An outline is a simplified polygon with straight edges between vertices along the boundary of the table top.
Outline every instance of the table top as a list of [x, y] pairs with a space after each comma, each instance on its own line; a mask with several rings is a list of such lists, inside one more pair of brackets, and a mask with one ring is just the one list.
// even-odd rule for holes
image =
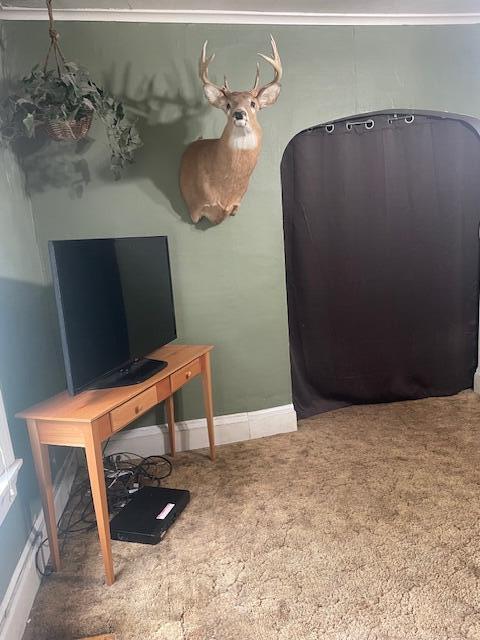
[[213, 345], [189, 345], [171, 344], [163, 347], [149, 354], [148, 358], [168, 361], [168, 365], [164, 369], [143, 382], [133, 385], [106, 389], [88, 390], [71, 397], [67, 390], [26, 410], [19, 412], [16, 417], [25, 419], [58, 421], [67, 422], [90, 422], [98, 418], [169, 376], [176, 371], [190, 362], [209, 352], [213, 349]]

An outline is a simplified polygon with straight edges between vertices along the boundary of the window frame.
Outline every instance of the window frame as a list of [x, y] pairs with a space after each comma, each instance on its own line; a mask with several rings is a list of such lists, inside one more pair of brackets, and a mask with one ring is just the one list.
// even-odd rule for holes
[[0, 527], [17, 495], [16, 484], [18, 473], [23, 463], [23, 459], [15, 459], [8, 423], [1, 390], [0, 388]]

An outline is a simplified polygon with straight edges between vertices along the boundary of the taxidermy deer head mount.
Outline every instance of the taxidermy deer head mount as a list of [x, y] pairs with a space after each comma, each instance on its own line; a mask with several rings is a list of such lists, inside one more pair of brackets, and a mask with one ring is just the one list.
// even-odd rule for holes
[[222, 222], [225, 218], [236, 213], [247, 189], [250, 177], [257, 162], [261, 147], [262, 131], [257, 119], [258, 111], [275, 103], [280, 91], [280, 80], [282, 76], [282, 66], [275, 41], [271, 35], [273, 58], [259, 53], [274, 69], [274, 78], [269, 84], [259, 87], [260, 71], [258, 62], [254, 86], [250, 91], [231, 91], [226, 78], [222, 87], [211, 82], [208, 77], [208, 67], [214, 58], [214, 54], [207, 58], [206, 50], [207, 41], [203, 46], [199, 64], [199, 72], [205, 95], [211, 105], [224, 111], [227, 117], [227, 123], [220, 138], [216, 139], [200, 139], [190, 144], [185, 151], [182, 159], [180, 171], [180, 188], [194, 224], [204, 217], [216, 224]]

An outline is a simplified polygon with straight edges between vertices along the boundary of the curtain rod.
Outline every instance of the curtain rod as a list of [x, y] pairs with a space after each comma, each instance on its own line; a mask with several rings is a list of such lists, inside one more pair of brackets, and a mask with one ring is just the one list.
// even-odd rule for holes
[[[354, 126], [359, 126], [364, 125], [365, 129], [370, 130], [374, 128], [375, 124], [375, 120], [372, 117], [365, 120], [347, 120], [345, 123], [345, 127], [347, 131], [351, 131]], [[388, 123], [391, 124], [397, 121], [404, 120], [405, 124], [410, 124], [414, 122], [415, 118], [415, 114], [401, 114], [393, 113], [388, 119]], [[320, 129], [324, 129], [327, 133], [331, 134], [335, 131], [336, 125], [344, 124], [342, 122], [335, 123], [328, 123], [308, 130]], [[385, 114], [377, 114], [380, 115], [387, 115]]]

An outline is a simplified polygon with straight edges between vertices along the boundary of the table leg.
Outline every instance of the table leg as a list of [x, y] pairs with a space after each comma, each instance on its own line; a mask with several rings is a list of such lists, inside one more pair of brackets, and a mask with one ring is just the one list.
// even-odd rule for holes
[[35, 420], [27, 420], [28, 429], [41, 497], [45, 520], [51, 557], [52, 566], [54, 571], [59, 571], [61, 567], [60, 552], [58, 540], [51, 472], [48, 450], [48, 445], [42, 444], [40, 441]]
[[210, 353], [206, 353], [201, 359], [203, 396], [208, 430], [210, 453], [210, 457], [213, 462], [215, 459], [215, 439], [214, 428], [213, 411], [212, 388], [211, 372], [210, 357]]
[[166, 409], [167, 421], [169, 432], [170, 446], [171, 456], [174, 457], [176, 448], [175, 436], [176, 438], [175, 429], [174, 406], [174, 399], [172, 394], [165, 401], [166, 405]]
[[104, 475], [103, 457], [101, 443], [96, 434], [95, 423], [85, 428], [85, 449], [89, 476], [100, 544], [103, 558], [106, 580], [106, 584], [110, 586], [115, 580], [111, 548], [110, 527], [107, 498]]

